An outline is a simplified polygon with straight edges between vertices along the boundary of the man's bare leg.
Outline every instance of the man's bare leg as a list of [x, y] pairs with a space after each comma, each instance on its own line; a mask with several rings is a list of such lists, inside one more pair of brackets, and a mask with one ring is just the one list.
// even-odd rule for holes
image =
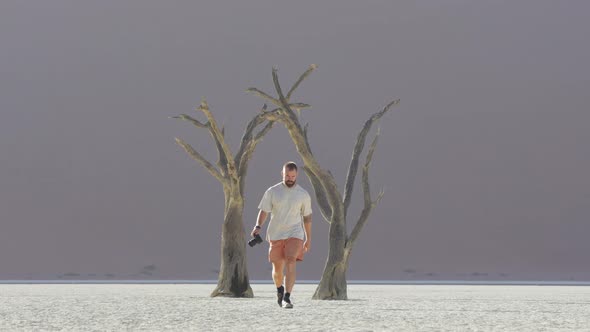
[[286, 262], [286, 269], [285, 284], [286, 292], [290, 294], [294, 286], [296, 278], [296, 258], [294, 257], [287, 257]]
[[290, 294], [294, 286], [296, 277], [296, 257], [288, 257], [286, 263], [286, 273], [285, 282], [286, 290], [285, 295], [283, 300], [286, 308], [294, 308], [290, 300]]
[[282, 304], [284, 295], [284, 288], [282, 284], [283, 282], [283, 273], [285, 262], [284, 260], [280, 260], [278, 261], [273, 261], [272, 263], [273, 269], [272, 274], [274, 283], [277, 288], [277, 302], [282, 308]]
[[283, 269], [284, 271], [285, 261], [283, 260], [272, 261], [272, 274], [274, 283], [277, 288], [281, 286], [283, 283], [283, 278], [284, 276]]

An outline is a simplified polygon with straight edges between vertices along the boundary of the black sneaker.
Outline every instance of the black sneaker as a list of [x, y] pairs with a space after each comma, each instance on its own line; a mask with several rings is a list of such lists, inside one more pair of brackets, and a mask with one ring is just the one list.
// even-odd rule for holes
[[277, 288], [277, 302], [280, 307], [282, 307], [283, 297], [284, 299], [284, 288], [285, 287], [281, 286]]
[[284, 297], [283, 298], [284, 308], [290, 309], [293, 308], [293, 305], [290, 300], [290, 293], [285, 293]]

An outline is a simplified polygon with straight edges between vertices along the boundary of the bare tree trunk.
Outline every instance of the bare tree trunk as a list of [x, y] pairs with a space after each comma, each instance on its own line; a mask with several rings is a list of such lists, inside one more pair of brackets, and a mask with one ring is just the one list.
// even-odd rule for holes
[[253, 297], [253, 293], [249, 283], [246, 255], [246, 242], [244, 238], [243, 219], [243, 201], [239, 195], [239, 193], [237, 198], [234, 192], [228, 203], [227, 210], [222, 228], [221, 251], [221, 265], [218, 280], [218, 285], [211, 294], [212, 297], [220, 296], [235, 297], [245, 297], [249, 298]]
[[348, 265], [348, 251], [345, 250], [345, 244], [346, 230], [343, 226], [344, 223], [333, 220], [330, 226], [330, 242], [329, 253], [320, 282], [312, 298], [314, 299], [333, 300], [347, 300], [347, 288], [346, 273]]

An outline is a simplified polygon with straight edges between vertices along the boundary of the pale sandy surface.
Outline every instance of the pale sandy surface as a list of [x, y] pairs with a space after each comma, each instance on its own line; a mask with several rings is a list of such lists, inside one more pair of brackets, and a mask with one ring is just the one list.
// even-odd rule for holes
[[252, 299], [209, 298], [208, 295], [215, 285], [0, 285], [0, 331], [39, 331], [50, 330], [87, 331], [345, 331], [590, 331], [590, 287], [572, 286], [469, 286], [349, 285], [349, 301], [314, 301], [310, 299], [316, 285], [297, 285], [293, 295], [295, 309], [281, 309], [275, 302], [273, 285], [254, 284], [253, 288], [256, 297]]

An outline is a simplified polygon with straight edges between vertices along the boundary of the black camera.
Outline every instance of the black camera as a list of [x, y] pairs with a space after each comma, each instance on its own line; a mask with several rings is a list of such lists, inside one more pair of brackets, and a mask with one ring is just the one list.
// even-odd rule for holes
[[263, 241], [259, 234], [256, 234], [252, 239], [248, 241], [248, 245], [251, 247], [255, 246], [255, 245], [263, 242]]

